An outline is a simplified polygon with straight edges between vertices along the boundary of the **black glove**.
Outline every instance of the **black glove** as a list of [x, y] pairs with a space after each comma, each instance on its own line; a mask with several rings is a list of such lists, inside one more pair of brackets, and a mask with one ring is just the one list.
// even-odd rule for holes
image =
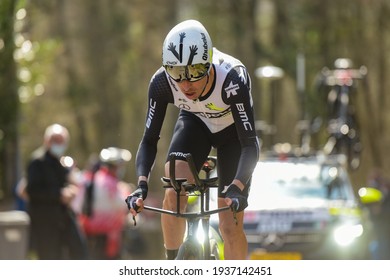
[[243, 193], [239, 187], [234, 184], [232, 184], [223, 192], [225, 193], [225, 197], [229, 198], [232, 200], [231, 209], [236, 212], [240, 212], [244, 210], [248, 205], [247, 196], [243, 194]]
[[132, 208], [137, 212], [138, 212], [139, 206], [136, 205], [136, 202], [138, 198], [142, 198], [144, 200], [146, 199], [148, 191], [148, 185], [146, 181], [140, 181], [137, 189], [125, 199], [125, 201], [129, 210]]

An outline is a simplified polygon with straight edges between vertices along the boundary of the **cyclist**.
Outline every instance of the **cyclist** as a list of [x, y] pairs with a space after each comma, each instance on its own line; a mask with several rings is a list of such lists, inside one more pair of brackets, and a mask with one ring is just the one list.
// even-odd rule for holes
[[80, 215], [80, 221], [90, 246], [90, 254], [92, 259], [117, 259], [121, 257], [120, 245], [122, 244], [122, 233], [124, 229], [127, 213], [123, 206], [122, 196], [130, 194], [130, 186], [122, 181], [125, 173], [126, 167], [132, 156], [130, 151], [116, 147], [109, 147], [101, 150], [99, 158], [100, 158], [99, 168], [92, 174], [86, 173], [90, 177], [85, 184], [88, 188], [87, 192], [90, 196], [90, 210], [89, 215]]
[[[347, 100], [341, 100], [341, 95], [339, 94], [340, 88], [343, 84], [350, 86], [350, 89], [354, 91], [356, 90], [356, 84], [353, 80], [352, 72], [353, 68], [352, 69], [353, 64], [351, 60], [346, 58], [339, 58], [334, 61], [335, 70], [330, 70], [325, 67], [318, 75], [316, 79], [316, 88], [320, 93], [325, 95], [327, 99], [328, 109], [327, 113], [328, 115], [328, 121], [332, 122], [340, 118], [339, 113], [341, 104]], [[352, 104], [350, 104], [352, 100], [348, 99], [349, 110], [351, 111], [353, 108]]]
[[[243, 227], [243, 210], [246, 208], [251, 176], [259, 155], [259, 142], [255, 130], [252, 103], [250, 77], [242, 63], [233, 57], [213, 48], [209, 34], [203, 25], [195, 20], [187, 20], [177, 24], [167, 35], [162, 46], [162, 65], [153, 76], [150, 82], [148, 96], [148, 109], [144, 134], [139, 146], [136, 159], [136, 166], [138, 178], [138, 188], [126, 200], [131, 213], [135, 215], [142, 210], [143, 204], [148, 192], [148, 178], [156, 157], [158, 140], [168, 104], [175, 104], [180, 110], [170, 145], [168, 154], [174, 153], [183, 160], [176, 161], [176, 177], [187, 178], [191, 183], [192, 177], [184, 156], [187, 153], [191, 153], [199, 171], [213, 147], [216, 149], [218, 158], [219, 194], [218, 204], [220, 208], [227, 205], [233, 206], [232, 201], [237, 201], [237, 224], [231, 212], [226, 211], [219, 213], [220, 229], [225, 245], [225, 259], [245, 259], [247, 255], [247, 243]], [[185, 220], [168, 215], [162, 215], [162, 230], [167, 259], [174, 259], [182, 242], [185, 231]], [[176, 211], [176, 192], [167, 188], [163, 202], [163, 209]], [[169, 177], [169, 160], [165, 166], [165, 175]]]
[[363, 78], [366, 72], [366, 68], [364, 66], [359, 69], [352, 69], [353, 64], [351, 60], [346, 58], [337, 58], [334, 64], [335, 70], [330, 70], [325, 67], [317, 77], [316, 85], [319, 92], [321, 93], [326, 90], [328, 108], [327, 113], [327, 128], [330, 135], [328, 141], [325, 145], [325, 153], [345, 153], [348, 159], [349, 167], [353, 170], [359, 167], [361, 150], [362, 149], [359, 132], [359, 125], [356, 118], [355, 113], [356, 108], [352, 96], [357, 92], [356, 80]]

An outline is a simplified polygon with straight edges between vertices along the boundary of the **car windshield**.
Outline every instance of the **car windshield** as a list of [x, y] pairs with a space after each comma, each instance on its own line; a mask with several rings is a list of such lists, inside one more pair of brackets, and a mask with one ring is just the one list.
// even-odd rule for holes
[[308, 163], [280, 162], [277, 161], [273, 162], [259, 162], [253, 174], [251, 195], [254, 188], [257, 197], [288, 198], [315, 198], [336, 200], [337, 199], [345, 200], [350, 197], [349, 188], [349, 182], [343, 169], [330, 165], [321, 165], [317, 163]]

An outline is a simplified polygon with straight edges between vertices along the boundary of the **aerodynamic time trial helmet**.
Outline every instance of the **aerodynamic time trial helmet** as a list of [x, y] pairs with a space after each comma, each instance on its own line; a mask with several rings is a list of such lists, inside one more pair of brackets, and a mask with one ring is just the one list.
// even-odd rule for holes
[[162, 63], [170, 77], [176, 81], [180, 81], [184, 80], [195, 81], [204, 77], [209, 71], [212, 61], [213, 48], [211, 39], [206, 29], [199, 21], [193, 20], [186, 20], [173, 27], [164, 40], [162, 51]]

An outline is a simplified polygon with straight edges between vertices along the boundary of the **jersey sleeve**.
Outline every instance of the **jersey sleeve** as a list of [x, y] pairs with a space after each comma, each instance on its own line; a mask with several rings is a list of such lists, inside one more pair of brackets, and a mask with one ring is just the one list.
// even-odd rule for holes
[[259, 140], [257, 136], [254, 121], [253, 101], [251, 94], [251, 82], [250, 77], [244, 66], [237, 66], [229, 71], [224, 83], [222, 95], [225, 103], [230, 105], [233, 118], [241, 146], [241, 154], [235, 177], [244, 184], [248, 184], [249, 183], [254, 169], [258, 160], [260, 151]]
[[173, 103], [173, 96], [164, 71], [161, 67], [152, 78], [148, 90], [148, 107], [146, 116], [144, 133], [141, 141], [139, 145], [136, 157], [136, 166], [137, 176], [144, 176], [148, 177], [155, 160], [157, 151], [157, 144], [160, 138], [161, 129], [165, 118], [167, 106], [169, 103]]

